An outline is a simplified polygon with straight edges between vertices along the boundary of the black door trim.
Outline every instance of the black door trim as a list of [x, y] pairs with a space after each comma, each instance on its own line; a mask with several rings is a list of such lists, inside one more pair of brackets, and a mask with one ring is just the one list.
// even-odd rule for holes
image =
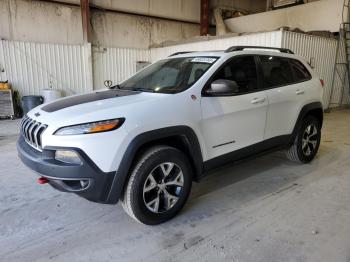
[[284, 135], [276, 137], [254, 144], [249, 146], [241, 149], [236, 150], [226, 154], [211, 159], [204, 162], [204, 167], [203, 169], [205, 173], [218, 168], [225, 166], [229, 164], [233, 164], [239, 161], [264, 153], [285, 148], [288, 144], [290, 140], [292, 135]]

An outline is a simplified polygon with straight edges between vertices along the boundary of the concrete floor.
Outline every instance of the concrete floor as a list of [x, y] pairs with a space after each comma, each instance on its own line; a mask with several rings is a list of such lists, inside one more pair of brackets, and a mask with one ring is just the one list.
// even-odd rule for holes
[[120, 205], [114, 206], [91, 203], [72, 194], [60, 193], [45, 185], [41, 186], [36, 183], [37, 176], [28, 169], [18, 160], [15, 145], [19, 121], [0, 121], [0, 261], [153, 261], [301, 261], [325, 261], [350, 262], [350, 111], [343, 110], [326, 114], [322, 142], [317, 159], [308, 165], [300, 165], [289, 162], [278, 152], [249, 161], [221, 171], [207, 178], [201, 184], [195, 184], [191, 198], [183, 211], [173, 220], [160, 226], [150, 227], [138, 224], [125, 214]]

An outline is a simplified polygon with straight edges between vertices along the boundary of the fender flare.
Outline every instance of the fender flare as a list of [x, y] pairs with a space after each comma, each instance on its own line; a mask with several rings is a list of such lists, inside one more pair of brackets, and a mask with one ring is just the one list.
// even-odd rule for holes
[[161, 139], [177, 136], [183, 138], [188, 148], [189, 153], [194, 171], [195, 180], [199, 178], [202, 173], [203, 169], [203, 161], [202, 154], [199, 142], [197, 136], [192, 128], [185, 126], [171, 126], [173, 127], [168, 127], [145, 132], [136, 136], [129, 144], [125, 152], [114, 177], [107, 201], [109, 203], [117, 203], [119, 199], [122, 194], [127, 181], [129, 177], [129, 171], [132, 165], [136, 155], [138, 151], [141, 147], [147, 143]]
[[[313, 110], [318, 109], [320, 109], [322, 112], [323, 113], [323, 108], [321, 102], [315, 102], [308, 104], [304, 105], [300, 112], [293, 130], [292, 137], [292, 141], [291, 139], [290, 143], [293, 143], [298, 131], [299, 130], [302, 123], [302, 121], [307, 114]], [[323, 114], [322, 115], [322, 123], [323, 121]]]

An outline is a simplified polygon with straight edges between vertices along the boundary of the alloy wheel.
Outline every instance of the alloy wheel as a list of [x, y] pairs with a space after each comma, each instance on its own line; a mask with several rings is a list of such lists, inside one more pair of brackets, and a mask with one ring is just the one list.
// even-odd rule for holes
[[184, 185], [184, 176], [182, 170], [179, 166], [174, 163], [170, 162], [166, 162], [160, 164], [153, 169], [149, 174], [146, 179], [143, 188], [143, 197], [144, 203], [149, 210], [154, 213], [161, 213], [165, 212], [169, 210], [176, 204], [180, 197], [183, 190], [182, 189]]
[[306, 156], [310, 156], [316, 149], [318, 141], [318, 132], [317, 128], [315, 124], [309, 124], [305, 129], [302, 139], [302, 150], [304, 155]]

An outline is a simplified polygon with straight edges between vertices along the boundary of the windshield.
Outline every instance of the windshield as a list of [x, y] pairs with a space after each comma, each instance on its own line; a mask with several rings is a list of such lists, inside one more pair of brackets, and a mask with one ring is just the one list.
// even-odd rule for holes
[[217, 60], [217, 57], [184, 57], [180, 58], [174, 58], [161, 60], [151, 65], [138, 73], [118, 86], [121, 89], [134, 90], [147, 92], [170, 93], [175, 93], [183, 91], [187, 89], [195, 83]]

